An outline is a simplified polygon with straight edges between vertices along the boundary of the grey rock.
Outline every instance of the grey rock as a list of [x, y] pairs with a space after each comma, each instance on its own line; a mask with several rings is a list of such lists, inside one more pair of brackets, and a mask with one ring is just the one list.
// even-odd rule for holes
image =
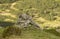
[[28, 25], [31, 24], [35, 27], [41, 29], [40, 26], [40, 25], [33, 21], [31, 16], [25, 13], [26, 14], [20, 14], [18, 19], [17, 22], [18, 27], [22, 28], [30, 26]]

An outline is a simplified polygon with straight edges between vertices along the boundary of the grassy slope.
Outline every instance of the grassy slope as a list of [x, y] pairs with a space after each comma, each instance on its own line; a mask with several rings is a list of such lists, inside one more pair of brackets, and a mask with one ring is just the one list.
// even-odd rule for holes
[[[51, 33], [50, 31], [52, 30], [48, 31], [42, 31], [38, 29], [34, 29], [30, 27], [30, 28], [23, 29], [21, 35], [19, 36], [14, 36], [16, 37], [12, 36], [8, 38], [11, 39], [60, 39], [60, 36], [59, 35], [55, 35], [60, 33], [55, 32], [53, 29]], [[55, 33], [55, 34], [53, 32], [52, 34], [53, 30]]]
[[[59, 1], [54, 1], [54, 0], [46, 0], [44, 1], [44, 0], [34, 0], [32, 1], [32, 0], [18, 0], [14, 2], [10, 2], [10, 1], [5, 2], [3, 1], [3, 3], [2, 4], [0, 4], [1, 6], [0, 6], [0, 12], [2, 12], [2, 14], [4, 13], [7, 13], [7, 15], [2, 15], [0, 14], [0, 18], [1, 18], [0, 20], [2, 21], [12, 21], [12, 22], [15, 22], [17, 20], [17, 17], [19, 13], [22, 13], [22, 12], [25, 13], [26, 11], [30, 11], [28, 12], [32, 16], [34, 15], [33, 20], [40, 24], [41, 26], [49, 26], [50, 27], [51, 26], [52, 27], [53, 26], [53, 27], [56, 27], [59, 26], [60, 23], [60, 4]], [[23, 8], [23, 11], [22, 11]], [[8, 14], [10, 14], [8, 15]], [[9, 3], [8, 3], [9, 2]], [[52, 8], [53, 8], [53, 9]], [[33, 13], [33, 14], [32, 14]], [[2, 18], [1, 18], [2, 17]], [[52, 24], [53, 23], [53, 24]]]
[[[56, 26], [55, 24], [57, 24], [58, 23], [58, 25], [57, 26], [59, 26], [60, 23], [60, 21], [59, 21], [60, 19], [59, 19], [60, 17], [59, 16], [60, 16], [60, 13], [59, 13], [60, 12], [59, 10], [60, 10], [60, 6], [58, 6], [59, 7], [54, 9], [55, 10], [54, 13], [52, 12], [52, 10], [48, 9], [49, 8], [55, 6], [54, 4], [52, 4], [53, 2], [52, 3], [50, 2], [50, 3], [47, 2], [47, 4], [45, 5], [43, 4], [43, 5], [41, 5], [42, 3], [46, 3], [47, 0], [44, 1], [44, 0], [41, 0], [42, 2], [40, 2], [40, 0], [37, 1], [37, 0], [34, 0], [32, 1], [32, 0], [19, 0], [19, 1], [15, 1], [14, 3], [2, 3], [0, 4], [1, 6], [0, 6], [0, 12], [2, 12], [2, 13], [0, 13], [0, 21], [6, 21], [8, 23], [8, 20], [11, 23], [11, 22], [16, 22], [17, 19], [17, 16], [20, 12], [24, 12], [25, 13], [27, 10], [29, 10], [29, 14], [33, 12], [34, 14], [37, 14], [37, 15], [35, 15], [35, 17], [33, 17], [35, 21], [36, 21], [44, 26], [49, 26], [49, 23], [51, 26]], [[34, 29], [33, 31], [32, 29], [27, 29], [27, 30], [24, 30], [22, 31], [21, 39], [60, 39], [60, 36], [59, 36], [60, 34], [56, 32], [56, 34], [52, 34], [53, 32], [50, 33], [51, 30], [47, 32], [47, 31], [40, 31], [40, 30]], [[54, 22], [53, 18], [49, 18], [50, 17], [52, 16], [52, 17], [54, 17], [54, 16], [52, 16], [52, 14], [51, 14], [51, 16], [50, 16], [50, 14], [47, 14], [47, 13], [43, 13], [44, 12], [44, 10], [49, 10], [50, 13], [56, 14], [55, 12], [59, 12], [57, 13], [58, 15], [56, 15], [57, 16], [56, 22]], [[1, 15], [1, 14], [7, 13], [7, 15]], [[36, 18], [36, 20], [35, 20], [35, 17], [38, 17], [38, 18]], [[20, 10], [23, 9], [24, 11]], [[57, 1], [57, 4], [59, 1]], [[55, 23], [52, 25], [52, 23]], [[3, 30], [1, 30], [1, 33]], [[59, 34], [59, 35], [56, 35], [56, 34]], [[49, 5], [48, 7], [47, 5]], [[8, 14], [9, 12], [10, 14]], [[52, 22], [51, 20], [53, 20]], [[5, 23], [5, 22], [2, 22]], [[47, 6], [47, 8], [46, 7]], [[35, 13], [35, 12], [37, 12]], [[40, 18], [40, 17], [42, 17]], [[38, 20], [38, 19], [40, 19]], [[15, 3], [16, 3], [16, 4]], [[51, 4], [50, 4], [51, 3]], [[52, 5], [51, 4], [52, 4]], [[32, 7], [32, 8], [31, 8]], [[46, 9], [45, 8], [46, 8]], [[32, 15], [32, 14], [31, 14]], [[40, 15], [40, 16], [39, 16]], [[15, 17], [16, 17], [16, 18]], [[48, 18], [48, 19], [47, 19]], [[48, 25], [47, 25], [48, 24]], [[55, 32], [54, 32], [55, 33]]]

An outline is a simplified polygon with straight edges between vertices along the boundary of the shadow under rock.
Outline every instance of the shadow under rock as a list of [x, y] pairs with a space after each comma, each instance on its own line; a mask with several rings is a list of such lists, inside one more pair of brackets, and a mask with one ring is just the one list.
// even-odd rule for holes
[[3, 27], [12, 26], [16, 23], [10, 22], [0, 21], [0, 27]]

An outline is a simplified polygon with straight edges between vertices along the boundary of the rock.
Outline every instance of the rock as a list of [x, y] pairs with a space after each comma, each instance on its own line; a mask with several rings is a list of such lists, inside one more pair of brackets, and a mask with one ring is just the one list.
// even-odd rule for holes
[[17, 22], [18, 27], [22, 28], [30, 26], [28, 25], [31, 24], [35, 26], [33, 27], [40, 28], [39, 25], [38, 23], [37, 25], [37, 23], [33, 21], [31, 16], [25, 13], [24, 14], [20, 14], [18, 19]]

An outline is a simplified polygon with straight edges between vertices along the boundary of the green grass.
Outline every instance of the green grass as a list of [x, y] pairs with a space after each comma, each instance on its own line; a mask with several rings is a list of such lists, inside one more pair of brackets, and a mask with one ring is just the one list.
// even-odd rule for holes
[[[57, 19], [56, 17], [56, 19], [53, 17], [57, 16], [60, 17], [60, 1], [58, 0], [57, 1], [53, 0], [11, 0], [13, 1], [7, 0], [8, 1], [4, 0], [0, 0], [0, 4], [1, 4], [0, 8], [0, 12], [6, 12], [4, 11], [8, 9], [9, 10], [11, 11], [7, 12], [15, 15], [18, 17], [19, 14], [22, 13], [26, 13], [27, 9], [28, 10], [30, 11], [27, 13], [31, 14], [31, 16], [34, 14], [38, 14], [38, 17], [41, 17], [49, 21], [53, 21]], [[60, 33], [59, 33], [52, 29], [50, 30], [46, 30], [42, 31], [37, 29], [32, 28], [34, 27], [29, 27], [31, 28], [22, 29], [22, 32], [20, 38], [23, 39], [60, 39]], [[0, 15], [0, 26], [2, 24], [4, 26], [12, 26], [14, 22], [13, 23], [11, 22], [4, 22], [5, 19], [13, 19], [15, 22], [17, 19], [18, 18], [13, 18], [9, 16], [6, 16]], [[17, 10], [10, 8], [11, 4], [14, 3], [16, 2], [17, 4], [16, 3], [13, 7], [17, 9], [19, 10]], [[0, 35], [2, 33], [5, 28], [0, 28]], [[60, 20], [59, 18], [58, 22]], [[35, 18], [37, 17], [32, 17]], [[42, 24], [41, 22], [40, 24]], [[7, 4], [8, 4], [8, 5], [7, 6]], [[33, 8], [35, 9], [32, 9]], [[21, 10], [22, 9], [24, 10]]]
[[[42, 31], [38, 29], [36, 29], [32, 27], [29, 27], [30, 28], [22, 29], [21, 35], [18, 37], [22, 39], [60, 39], [60, 36], [58, 35], [59, 33], [56, 32], [56, 31], [53, 30], [52, 31], [51, 30], [49, 32], [44, 30], [44, 31]], [[54, 33], [52, 33], [54, 31]], [[10, 38], [12, 38], [10, 37]], [[50, 32], [51, 31], [51, 32]], [[55, 34], [54, 33], [55, 33]], [[57, 34], [57, 35], [56, 35]], [[18, 38], [17, 39], [18, 39]]]
[[[20, 36], [16, 35], [14, 36], [16, 37], [11, 36], [9, 37], [7, 36], [8, 37], [4, 39], [15, 39], [13, 38], [18, 39], [60, 39], [60, 33], [56, 32], [54, 29], [48, 30], [44, 30], [42, 31], [33, 27], [29, 27], [27, 28], [23, 28], [21, 32], [21, 35]], [[2, 32], [3, 32], [3, 31], [2, 30]], [[1, 34], [1, 33], [0, 32], [0, 34]], [[7, 33], [6, 32], [6, 34], [7, 34]]]
[[[24, 39], [60, 39], [59, 36], [57, 36], [53, 34], [43, 31], [35, 29], [31, 29], [33, 30], [28, 30], [22, 31], [22, 35], [21, 38]], [[58, 34], [58, 33], [57, 32], [57, 34]]]

